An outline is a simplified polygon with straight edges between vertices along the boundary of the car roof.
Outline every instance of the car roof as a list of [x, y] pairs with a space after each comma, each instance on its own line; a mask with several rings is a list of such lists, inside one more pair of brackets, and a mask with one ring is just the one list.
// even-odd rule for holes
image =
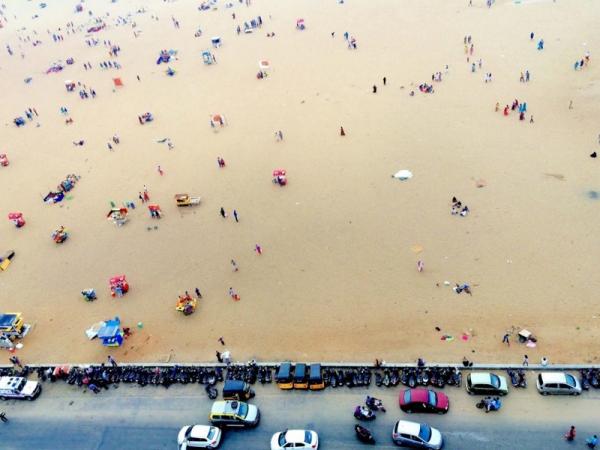
[[5, 389], [12, 389], [19, 385], [22, 381], [24, 377], [11, 377], [5, 376], [7, 377], [1, 377], [0, 380], [0, 388]]
[[410, 396], [411, 402], [428, 402], [429, 398], [428, 390], [426, 389], [421, 389], [417, 388], [415, 389], [410, 389]]
[[566, 378], [565, 373], [561, 372], [541, 372], [540, 374], [542, 377], [544, 383], [554, 383], [565, 382]]
[[211, 426], [203, 425], [194, 425], [188, 435], [194, 438], [207, 438], [209, 432], [212, 427]]
[[398, 423], [398, 427], [397, 428], [399, 433], [409, 434], [411, 435], [418, 436], [421, 427], [420, 423], [402, 420], [401, 419]]
[[491, 379], [491, 374], [489, 373], [472, 373], [469, 375], [470, 379], [473, 384], [489, 384]]
[[285, 437], [286, 441], [291, 442], [297, 443], [300, 442], [305, 442], [305, 434], [306, 430], [287, 430], [285, 433]]
[[214, 414], [229, 414], [237, 412], [239, 405], [240, 401], [217, 401], [212, 404], [211, 413]]

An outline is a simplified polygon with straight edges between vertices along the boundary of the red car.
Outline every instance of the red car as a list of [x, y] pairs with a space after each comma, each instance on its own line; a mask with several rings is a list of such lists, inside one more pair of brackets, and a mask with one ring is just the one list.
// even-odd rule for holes
[[423, 389], [417, 388], [415, 389], [408, 389], [401, 392], [399, 398], [399, 405], [401, 410], [408, 413], [432, 413], [445, 414], [449, 408], [449, 399], [444, 393], [435, 391], [430, 389]]

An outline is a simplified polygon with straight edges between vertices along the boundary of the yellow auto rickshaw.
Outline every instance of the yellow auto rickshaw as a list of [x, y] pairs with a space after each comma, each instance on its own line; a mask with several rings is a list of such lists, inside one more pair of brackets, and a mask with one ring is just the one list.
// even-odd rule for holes
[[321, 365], [317, 363], [314, 363], [309, 366], [309, 390], [321, 390], [325, 388], [324, 381], [322, 375]]
[[283, 362], [279, 367], [276, 376], [276, 381], [279, 388], [283, 390], [288, 390], [293, 389], [294, 385], [293, 378], [291, 373], [292, 367], [290, 362]]
[[297, 363], [295, 366], [294, 376], [293, 381], [293, 385], [294, 389], [301, 389], [303, 390], [308, 389], [309, 384], [308, 381], [307, 366], [303, 363]]

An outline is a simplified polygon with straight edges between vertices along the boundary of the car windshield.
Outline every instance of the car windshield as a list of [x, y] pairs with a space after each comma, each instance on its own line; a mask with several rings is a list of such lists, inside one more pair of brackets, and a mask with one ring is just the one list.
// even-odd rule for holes
[[411, 397], [410, 390], [406, 390], [404, 394], [404, 402], [407, 404], [409, 404], [411, 400]]
[[428, 393], [428, 400], [430, 405], [435, 406], [437, 405], [437, 397], [436, 393], [432, 390], [429, 390]]
[[432, 432], [430, 427], [429, 426], [425, 424], [421, 424], [420, 427], [419, 436], [423, 441], [428, 442], [430, 441], [431, 436]]
[[285, 438], [285, 433], [280, 433], [279, 436], [278, 443], [280, 447], [283, 447], [287, 442]]
[[568, 385], [572, 387], [576, 387], [576, 383], [575, 379], [572, 375], [568, 374], [565, 374], [566, 381]]
[[215, 435], [215, 428], [213, 427], [211, 427], [208, 432], [207, 437], [208, 440], [212, 440]]
[[310, 431], [305, 431], [305, 437], [304, 439], [306, 444], [311, 444], [312, 440], [312, 435]]
[[500, 379], [497, 375], [493, 374], [490, 374], [490, 379], [492, 386], [493, 386], [498, 389], [500, 388]]
[[248, 410], [248, 405], [245, 403], [240, 402], [238, 410], [238, 415], [243, 418], [244, 418], [247, 416]]

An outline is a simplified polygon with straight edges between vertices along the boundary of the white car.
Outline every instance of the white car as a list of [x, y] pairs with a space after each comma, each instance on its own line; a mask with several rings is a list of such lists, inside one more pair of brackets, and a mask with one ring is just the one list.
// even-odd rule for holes
[[283, 450], [295, 448], [318, 449], [318, 436], [315, 431], [307, 430], [286, 430], [286, 431], [275, 433], [271, 440], [271, 450]]
[[392, 433], [392, 438], [395, 444], [402, 446], [439, 450], [443, 447], [443, 439], [441, 434], [438, 430], [427, 425], [409, 421], [400, 420], [396, 424]]
[[215, 449], [220, 445], [222, 434], [221, 430], [217, 427], [204, 425], [195, 425], [193, 426], [184, 426], [180, 431], [178, 435], [178, 449], [183, 450], [200, 448]]

